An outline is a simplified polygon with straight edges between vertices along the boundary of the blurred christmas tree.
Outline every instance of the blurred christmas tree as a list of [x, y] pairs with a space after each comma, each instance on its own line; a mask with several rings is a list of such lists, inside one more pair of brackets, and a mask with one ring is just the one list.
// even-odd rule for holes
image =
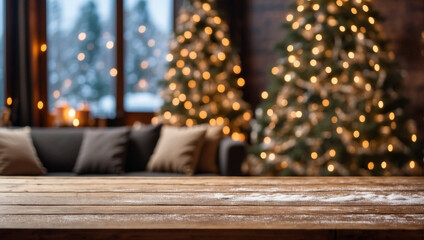
[[223, 129], [224, 134], [229, 135], [238, 140], [245, 140], [243, 132], [248, 126], [251, 115], [247, 105], [242, 99], [242, 93], [239, 88], [245, 85], [245, 80], [240, 77], [241, 70], [239, 57], [233, 53], [228, 34], [228, 26], [218, 14], [214, 0], [186, 0], [183, 4], [176, 25], [175, 36], [170, 45], [170, 53], [167, 58], [170, 63], [168, 72], [165, 77], [163, 96], [164, 104], [160, 110], [159, 115], [154, 121], [163, 121], [167, 124], [192, 126], [197, 124], [208, 123], [212, 125], [225, 125]]
[[401, 77], [394, 63], [394, 54], [387, 50], [387, 41], [378, 22], [382, 19], [367, 0], [298, 0], [297, 4], [293, 4], [283, 26], [286, 34], [284, 40], [276, 46], [281, 56], [271, 71], [273, 77], [268, 90], [262, 93], [263, 103], [256, 111], [257, 121], [254, 125], [252, 140], [256, 143], [251, 150], [265, 163], [264, 170], [266, 174], [289, 175], [384, 175], [421, 174], [422, 169], [421, 152], [422, 145], [418, 145], [415, 124], [405, 116], [405, 99], [401, 97]]

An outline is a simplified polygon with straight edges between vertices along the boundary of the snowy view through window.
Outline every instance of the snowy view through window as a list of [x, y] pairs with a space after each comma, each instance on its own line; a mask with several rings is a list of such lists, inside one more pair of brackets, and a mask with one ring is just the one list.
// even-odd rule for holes
[[47, 29], [48, 51], [48, 94], [49, 105], [52, 109], [56, 106], [62, 104], [68, 104], [75, 109], [85, 101], [89, 104], [92, 114], [96, 116], [111, 118], [115, 116], [115, 78], [117, 74], [115, 56], [115, 9], [114, 0], [47, 0]]
[[[60, 105], [68, 105], [73, 108], [77, 108], [85, 103], [89, 105], [92, 114], [97, 117], [106, 118], [115, 118], [116, 100], [116, 13], [115, 0], [47, 0], [48, 77], [48, 102], [51, 110]], [[159, 96], [157, 82], [162, 79], [166, 71], [166, 56], [168, 52], [168, 42], [172, 29], [172, 0], [124, 0], [124, 70], [125, 84], [124, 107], [127, 112], [151, 112], [157, 110], [163, 103]]]
[[4, 60], [5, 56], [5, 13], [4, 9], [5, 5], [5, 0], [0, 0], [0, 111], [3, 106], [5, 99], [4, 101], [5, 85], [5, 70], [4, 72], [5, 67], [4, 64], [5, 64]]
[[168, 47], [168, 43], [172, 29], [172, 0], [128, 0], [124, 2], [124, 29], [125, 51], [124, 67], [125, 69], [125, 90], [124, 107], [127, 112], [154, 112], [162, 105], [162, 101], [158, 93], [160, 90], [157, 84], [163, 78], [167, 71], [167, 65], [166, 56], [169, 52]]

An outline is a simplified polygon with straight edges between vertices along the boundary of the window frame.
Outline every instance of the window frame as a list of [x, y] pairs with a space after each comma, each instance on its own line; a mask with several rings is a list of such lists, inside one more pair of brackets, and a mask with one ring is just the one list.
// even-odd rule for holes
[[[10, 96], [14, 101], [19, 97], [16, 89], [20, 88], [19, 83], [17, 83], [15, 74], [20, 71], [13, 66], [14, 62], [23, 60], [16, 60], [16, 52], [20, 45], [16, 39], [16, 30], [20, 33], [25, 32], [26, 36], [19, 41], [24, 41], [27, 47], [24, 58], [28, 63], [28, 74], [31, 94], [30, 99], [31, 105], [28, 109], [29, 118], [32, 126], [37, 126], [48, 127], [53, 126], [54, 116], [49, 110], [47, 94], [48, 94], [48, 83], [47, 52], [43, 52], [40, 48], [42, 44], [47, 44], [47, 50], [48, 52], [47, 31], [47, 0], [31, 0], [23, 1], [6, 0], [6, 18], [5, 37], [6, 43], [5, 90], [5, 99]], [[124, 72], [124, 21], [124, 0], [115, 0], [116, 30], [116, 67], [118, 71], [116, 78], [116, 110], [115, 118], [106, 120], [108, 126], [131, 125], [137, 121], [147, 124], [151, 122], [154, 112], [127, 112], [124, 108], [125, 85]], [[175, 21], [177, 16], [177, 12], [182, 3], [182, 0], [173, 0], [173, 28], [175, 28]], [[38, 104], [41, 100], [43, 107], [39, 109]], [[22, 20], [26, 25], [22, 26]]]

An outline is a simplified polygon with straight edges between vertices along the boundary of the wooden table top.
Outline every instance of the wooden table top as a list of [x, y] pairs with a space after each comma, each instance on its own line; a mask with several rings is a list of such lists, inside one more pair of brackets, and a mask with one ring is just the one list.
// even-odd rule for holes
[[424, 229], [424, 177], [314, 177], [300, 178], [296, 177], [266, 178], [207, 177], [157, 178], [128, 177], [0, 177], [0, 229], [38, 229], [42, 228], [59, 229], [183, 229], [187, 228], [198, 229], [400, 229], [405, 230]]

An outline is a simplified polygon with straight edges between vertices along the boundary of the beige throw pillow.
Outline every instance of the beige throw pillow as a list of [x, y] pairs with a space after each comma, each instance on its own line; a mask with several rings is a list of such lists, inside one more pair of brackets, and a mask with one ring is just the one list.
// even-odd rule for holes
[[30, 128], [28, 127], [21, 129], [0, 129], [0, 175], [42, 175], [46, 173], [46, 171], [38, 157], [31, 138], [30, 132]]
[[206, 132], [205, 139], [200, 156], [197, 168], [197, 172], [206, 173], [218, 173], [219, 171], [217, 163], [217, 153], [220, 142], [223, 136], [222, 129], [224, 128], [221, 126], [208, 126]]
[[203, 144], [206, 131], [206, 127], [185, 127], [163, 126], [159, 140], [151, 157], [147, 166], [147, 171], [168, 172], [183, 173], [187, 175], [191, 175], [195, 172], [199, 157]]

